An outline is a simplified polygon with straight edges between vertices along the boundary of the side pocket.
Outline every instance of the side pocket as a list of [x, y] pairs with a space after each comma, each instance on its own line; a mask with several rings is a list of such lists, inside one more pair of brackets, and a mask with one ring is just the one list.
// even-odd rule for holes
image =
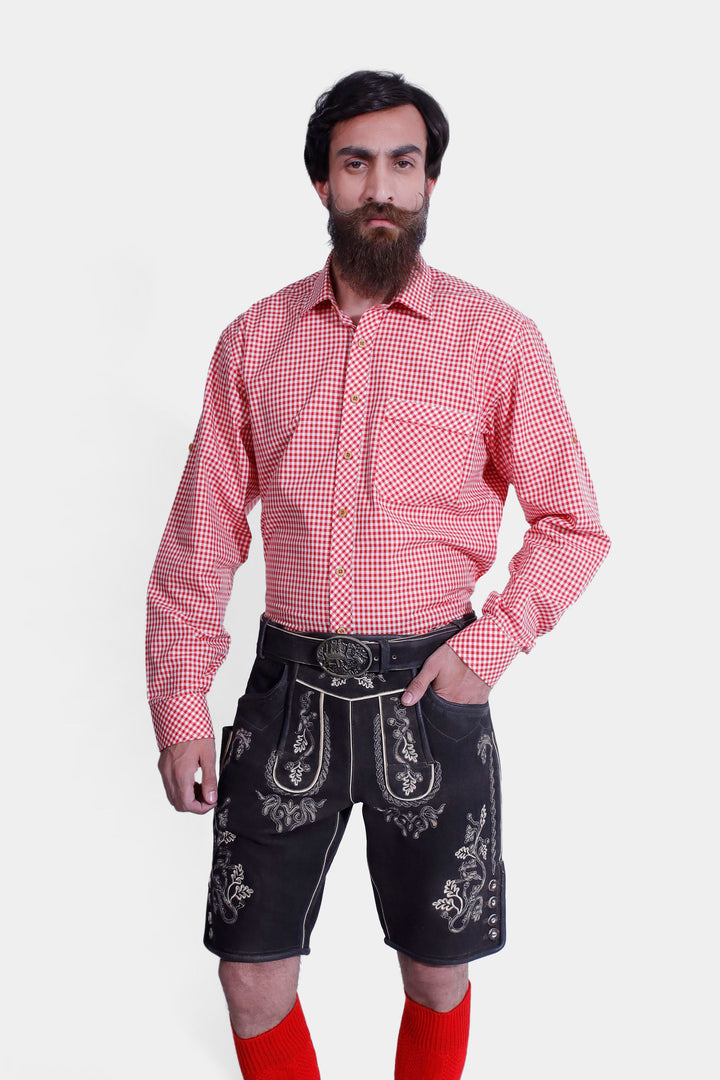
[[288, 686], [289, 665], [275, 661], [256, 658], [250, 676], [245, 694], [239, 699], [234, 722], [234, 727], [245, 726], [259, 732], [265, 729], [283, 713]]
[[231, 726], [222, 727], [222, 733], [221, 738], [219, 764], [218, 772], [221, 773], [227, 761], [230, 749], [232, 738], [234, 728]]
[[418, 704], [425, 723], [453, 742], [459, 742], [485, 731], [492, 732], [492, 724], [489, 704], [462, 704], [449, 701], [439, 696], [430, 685]]

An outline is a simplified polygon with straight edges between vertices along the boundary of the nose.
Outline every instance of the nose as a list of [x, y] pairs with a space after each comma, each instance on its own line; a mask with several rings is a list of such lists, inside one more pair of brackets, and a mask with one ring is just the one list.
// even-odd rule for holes
[[390, 203], [394, 202], [394, 195], [393, 174], [391, 168], [385, 163], [376, 161], [368, 172], [364, 194], [365, 202]]

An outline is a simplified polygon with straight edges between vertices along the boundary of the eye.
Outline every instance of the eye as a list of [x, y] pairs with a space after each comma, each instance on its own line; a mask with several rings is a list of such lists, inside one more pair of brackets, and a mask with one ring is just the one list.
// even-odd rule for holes
[[405, 171], [414, 168], [414, 162], [408, 159], [398, 159], [395, 164], [401, 171]]
[[350, 171], [359, 171], [365, 166], [365, 162], [360, 159], [351, 159], [346, 162], [346, 168]]

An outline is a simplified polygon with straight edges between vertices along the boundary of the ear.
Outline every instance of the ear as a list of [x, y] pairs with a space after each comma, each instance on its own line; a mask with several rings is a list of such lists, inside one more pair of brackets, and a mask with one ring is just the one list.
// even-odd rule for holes
[[327, 208], [329, 191], [329, 180], [324, 181], [313, 181], [313, 185], [323, 205]]
[[426, 178], [425, 185], [425, 196], [429, 199], [432, 194], [437, 183], [437, 178], [433, 179]]

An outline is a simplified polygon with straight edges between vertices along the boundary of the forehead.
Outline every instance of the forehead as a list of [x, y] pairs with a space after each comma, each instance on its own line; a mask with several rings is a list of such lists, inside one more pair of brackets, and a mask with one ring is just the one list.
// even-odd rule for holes
[[333, 128], [330, 143], [330, 157], [341, 147], [350, 145], [374, 151], [386, 151], [401, 146], [414, 144], [425, 152], [427, 139], [425, 124], [421, 114], [415, 106], [408, 104], [388, 109], [359, 115], [338, 123]]

